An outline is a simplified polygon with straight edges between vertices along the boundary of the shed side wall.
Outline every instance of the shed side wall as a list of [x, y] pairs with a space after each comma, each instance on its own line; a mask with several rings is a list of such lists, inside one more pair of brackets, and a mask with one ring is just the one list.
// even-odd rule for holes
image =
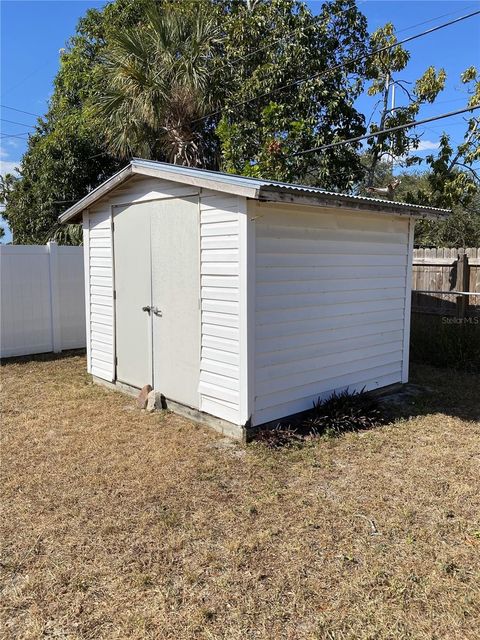
[[256, 221], [255, 346], [255, 399], [254, 424], [259, 424], [310, 408], [314, 400], [340, 389], [374, 389], [401, 381], [404, 356], [404, 325], [409, 228], [409, 218], [370, 214], [341, 212], [333, 210], [322, 212], [305, 207], [278, 206], [249, 202], [249, 213]]

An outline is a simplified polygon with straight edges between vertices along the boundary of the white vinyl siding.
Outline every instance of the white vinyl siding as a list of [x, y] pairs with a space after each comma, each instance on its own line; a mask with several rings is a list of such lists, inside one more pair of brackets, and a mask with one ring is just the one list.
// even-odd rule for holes
[[408, 246], [408, 218], [372, 214], [314, 210], [307, 207], [276, 206], [251, 203], [249, 211], [256, 221], [255, 348], [255, 394], [254, 425], [310, 408], [314, 400], [340, 389], [374, 389], [401, 381], [404, 352], [404, 323]]
[[88, 350], [89, 370], [96, 376], [109, 380], [115, 379], [115, 340], [113, 248], [111, 218], [112, 206], [172, 198], [199, 196], [200, 222], [200, 262], [199, 266], [201, 325], [199, 392], [199, 410], [237, 425], [260, 424], [310, 408], [315, 399], [343, 389], [374, 389], [398, 382], [405, 378], [408, 347], [406, 301], [408, 286], [409, 217], [297, 205], [266, 203], [156, 178], [135, 176], [97, 202], [84, 217]]
[[138, 176], [133, 177], [105, 197], [110, 205], [122, 205], [175, 197], [185, 197], [198, 194], [200, 189], [196, 187], [155, 178]]
[[202, 327], [200, 377], [201, 410], [236, 424], [240, 424], [240, 289], [239, 253], [240, 249], [239, 234], [239, 209], [241, 197], [207, 192], [202, 194], [200, 199], [201, 277], [201, 293]]
[[86, 275], [86, 298], [88, 307], [87, 318], [87, 338], [89, 342], [87, 353], [90, 373], [102, 379], [113, 381], [115, 371], [113, 297], [113, 253], [110, 206], [103, 204], [92, 208], [85, 217], [84, 226], [84, 241], [85, 251], [89, 255], [84, 257], [88, 268]]

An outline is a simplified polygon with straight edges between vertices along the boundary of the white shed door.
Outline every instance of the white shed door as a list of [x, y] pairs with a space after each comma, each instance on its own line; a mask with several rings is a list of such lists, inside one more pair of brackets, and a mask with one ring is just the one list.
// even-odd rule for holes
[[157, 202], [152, 213], [151, 226], [152, 286], [154, 365], [154, 388], [167, 398], [195, 408], [199, 408], [200, 338], [200, 318], [199, 227], [198, 196], [188, 198], [178, 198]]
[[150, 217], [156, 203], [141, 203], [126, 206], [114, 207], [114, 243], [116, 310], [115, 320], [117, 365], [116, 378], [121, 382], [140, 388], [147, 384], [152, 384], [152, 320], [149, 312], [142, 309], [151, 305]]

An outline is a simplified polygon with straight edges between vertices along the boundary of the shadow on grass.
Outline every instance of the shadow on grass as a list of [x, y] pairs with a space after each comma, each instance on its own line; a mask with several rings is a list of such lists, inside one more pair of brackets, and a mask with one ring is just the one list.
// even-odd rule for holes
[[460, 318], [413, 313], [411, 327], [411, 359], [421, 363], [428, 364], [436, 367], [449, 368], [470, 373], [480, 374], [480, 316], [471, 316]]
[[86, 351], [84, 347], [80, 349], [75, 349], [67, 350], [57, 353], [50, 352], [44, 353], [10, 357], [0, 359], [0, 366], [4, 366], [14, 364], [27, 364], [31, 362], [42, 362], [55, 361], [85, 355]]

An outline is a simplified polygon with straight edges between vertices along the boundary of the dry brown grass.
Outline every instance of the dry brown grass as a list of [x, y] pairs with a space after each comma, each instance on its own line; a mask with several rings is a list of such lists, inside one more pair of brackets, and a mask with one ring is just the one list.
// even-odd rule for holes
[[258, 445], [228, 447], [216, 434], [173, 415], [148, 415], [132, 409], [132, 400], [91, 384], [84, 370], [84, 358], [78, 357], [15, 363], [3, 367], [2, 521], [3, 637], [22, 639], [250, 639], [401, 640], [478, 639], [480, 632], [480, 469], [479, 378], [423, 368], [420, 375], [436, 390], [433, 396], [416, 403], [417, 417], [369, 431], [316, 442], [288, 450], [272, 451]]

